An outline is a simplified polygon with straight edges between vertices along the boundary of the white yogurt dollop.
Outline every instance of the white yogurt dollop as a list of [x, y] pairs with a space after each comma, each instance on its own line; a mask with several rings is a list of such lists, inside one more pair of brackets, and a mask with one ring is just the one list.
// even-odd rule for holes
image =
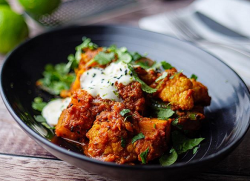
[[50, 102], [44, 107], [42, 111], [42, 115], [46, 120], [49, 125], [54, 126], [58, 123], [58, 120], [62, 112], [69, 104], [71, 100], [71, 98], [66, 98], [64, 99], [56, 99]]
[[107, 67], [105, 69], [99, 68], [93, 68], [83, 73], [80, 78], [80, 84], [81, 88], [85, 90], [95, 98], [98, 94], [101, 98], [106, 99], [108, 99], [116, 101], [120, 101], [118, 91], [117, 93], [117, 89], [115, 86], [115, 82], [122, 83], [123, 85], [127, 85], [134, 80], [134, 79], [131, 72], [126, 64], [122, 62], [117, 62], [119, 63], [112, 63]]

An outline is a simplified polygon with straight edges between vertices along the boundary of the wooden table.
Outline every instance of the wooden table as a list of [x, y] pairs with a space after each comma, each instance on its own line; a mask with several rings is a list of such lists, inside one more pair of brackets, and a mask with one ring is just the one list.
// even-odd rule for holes
[[[110, 180], [101, 176], [84, 171], [56, 158], [45, 150], [34, 141], [25, 133], [21, 129], [10, 115], [4, 105], [0, 98], [0, 180], [77, 180], [84, 180], [88, 181], [101, 180], [103, 181]], [[250, 132], [248, 132], [243, 141], [228, 157], [212, 168], [203, 173], [194, 176], [187, 180], [212, 180], [243, 181], [250, 180], [250, 138]], [[103, 24], [126, 24], [134, 26], [138, 26], [138, 20], [143, 17], [146, 16], [187, 6], [193, 0], [187, 0], [185, 1], [155, 1], [154, 3], [132, 13], [107, 19], [101, 22]], [[33, 37], [37, 32], [33, 29], [31, 33]], [[3, 62], [4, 57], [0, 55], [0, 62]]]

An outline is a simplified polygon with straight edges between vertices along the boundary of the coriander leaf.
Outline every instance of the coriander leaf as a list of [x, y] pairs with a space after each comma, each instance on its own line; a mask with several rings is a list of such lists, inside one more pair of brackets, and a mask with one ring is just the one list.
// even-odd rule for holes
[[118, 59], [123, 62], [126, 63], [130, 63], [132, 60], [132, 58], [130, 54], [128, 53], [120, 53], [120, 56], [118, 53]]
[[190, 113], [189, 116], [190, 120], [196, 120], [196, 114], [194, 113]]
[[172, 120], [172, 125], [178, 128], [178, 129], [182, 129], [183, 127], [183, 126], [178, 124], [179, 121], [177, 117], [173, 122]]
[[33, 109], [38, 111], [42, 111], [43, 109], [47, 104], [47, 103], [42, 101], [44, 100], [40, 97], [36, 97], [34, 100], [34, 102], [32, 102], [32, 107]]
[[81, 50], [85, 48], [88, 48], [92, 50], [98, 48], [98, 44], [97, 46], [96, 44], [92, 42], [90, 38], [83, 37], [82, 40], [83, 41], [82, 44], [78, 45], [76, 48], [76, 50]]
[[49, 126], [51, 125], [48, 125], [44, 117], [40, 115], [36, 116], [34, 116], [35, 120], [40, 123], [44, 126], [49, 129], [54, 129], [56, 128]]
[[167, 61], [162, 61], [161, 64], [162, 66], [165, 70], [173, 68], [173, 66], [169, 63], [165, 62]]
[[[54, 66], [50, 64], [47, 64], [43, 73], [43, 78], [38, 80], [38, 84], [40, 88], [52, 94], [57, 95], [63, 90], [68, 90], [70, 87], [75, 78], [75, 74], [73, 73], [69, 73], [70, 69], [71, 66], [73, 62], [72, 63], [66, 64], [65, 63], [57, 64]], [[70, 58], [69, 58], [71, 62], [73, 60], [71, 56]]]
[[176, 162], [176, 161], [178, 157], [178, 155], [176, 151], [174, 151], [176, 150], [172, 148], [169, 153], [170, 154], [166, 154], [162, 155], [160, 159], [159, 160], [160, 164], [163, 166], [167, 166], [171, 165]]
[[125, 139], [121, 136], [121, 145], [124, 149], [126, 145], [126, 143]]
[[155, 89], [149, 86], [139, 78], [137, 74], [133, 68], [129, 63], [128, 66], [128, 67], [132, 73], [136, 81], [138, 81], [141, 85], [142, 90], [145, 92], [149, 93], [153, 93], [157, 91], [157, 89]]
[[146, 164], [147, 157], [149, 152], [149, 148], [148, 147], [145, 151], [140, 154], [140, 157], [143, 164]]
[[188, 138], [184, 135], [178, 131], [173, 131], [172, 134], [172, 138], [173, 146], [177, 153], [180, 154], [187, 152], [187, 151], [192, 149], [200, 144], [200, 142], [204, 140], [204, 138], [196, 138], [192, 139]]
[[165, 79], [163, 78], [167, 77], [168, 73], [167, 72], [163, 72], [163, 74], [154, 81], [157, 82], [160, 80]]
[[55, 129], [55, 127], [52, 127], [50, 126], [45, 122], [40, 123], [47, 128], [50, 129]]
[[174, 115], [175, 112], [169, 108], [159, 108], [155, 109], [155, 112], [157, 116], [157, 118], [164, 120], [166, 120], [170, 118], [170, 117]]
[[199, 147], [197, 146], [198, 147], [194, 147], [193, 150], [193, 154], [196, 154], [198, 150]]
[[122, 109], [124, 110], [120, 111], [120, 115], [125, 116], [125, 114], [129, 113], [131, 111], [128, 109]]
[[183, 70], [182, 70], [178, 72], [177, 72], [168, 79], [172, 79], [176, 76], [183, 72]]
[[161, 67], [161, 63], [159, 62], [157, 63], [156, 61], [150, 68], [155, 70], [160, 68]]
[[115, 54], [113, 52], [107, 53], [103, 52], [99, 52], [94, 58], [94, 60], [100, 64], [101, 65], [105, 65], [109, 63], [115, 58]]
[[190, 78], [193, 79], [197, 80], [198, 78], [199, 77], [194, 74], [192, 74]]
[[141, 139], [145, 138], [146, 137], [142, 134], [144, 133], [140, 133], [138, 134], [132, 138], [131, 143], [132, 141], [132, 144], [138, 140]]
[[132, 59], [132, 61], [136, 61], [140, 59], [141, 57], [142, 59], [142, 55], [137, 52], [133, 52], [131, 53]]
[[155, 124], [153, 126], [156, 130], [156, 124]]
[[45, 118], [43, 116], [39, 115], [38, 116], [34, 116], [35, 120], [38, 122], [43, 123], [41, 122], [46, 122]]

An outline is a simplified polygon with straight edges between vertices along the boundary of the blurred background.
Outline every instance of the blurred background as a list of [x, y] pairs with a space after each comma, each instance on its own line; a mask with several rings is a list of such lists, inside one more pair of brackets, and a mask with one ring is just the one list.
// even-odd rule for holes
[[98, 24], [120, 24], [133, 26], [169, 35], [193, 43], [220, 58], [237, 72], [243, 79], [250, 88], [250, 30], [250, 24], [248, 19], [250, 16], [250, 1], [246, 0], [0, 0], [0, 60], [2, 62], [6, 55], [14, 49], [18, 44], [43, 32], [57, 27], [75, 24], [83, 25]]

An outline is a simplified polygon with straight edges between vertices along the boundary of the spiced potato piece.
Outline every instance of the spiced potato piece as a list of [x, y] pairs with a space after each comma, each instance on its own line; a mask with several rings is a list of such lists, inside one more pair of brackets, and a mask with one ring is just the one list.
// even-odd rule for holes
[[193, 93], [194, 100], [195, 104], [202, 105], [202, 106], [206, 106], [210, 105], [211, 99], [211, 98], [208, 94], [208, 90], [206, 86], [205, 86], [201, 83], [197, 81], [194, 79], [190, 79], [193, 85], [193, 87], [192, 88], [194, 92]]
[[144, 134], [145, 138], [137, 140], [133, 145], [135, 149], [135, 151], [138, 156], [138, 161], [142, 161], [140, 154], [148, 149], [150, 149], [146, 158], [146, 162], [147, 162], [156, 158], [160, 157], [168, 148], [169, 138], [170, 140], [171, 119], [167, 120], [160, 120], [156, 118], [142, 118], [139, 122], [139, 128], [140, 132]]
[[124, 117], [119, 114], [123, 107], [125, 106], [117, 102], [114, 106], [112, 111], [104, 111], [99, 115], [97, 117], [91, 129], [87, 133], [87, 137], [89, 140], [89, 144], [84, 147], [84, 153], [91, 157], [99, 160], [111, 162], [115, 162], [119, 164], [130, 163], [136, 160], [137, 156], [130, 141], [136, 129], [137, 125], [127, 120], [125, 121]]
[[158, 96], [161, 99], [165, 102], [169, 102], [178, 109], [187, 110], [188, 110], [192, 109], [194, 105], [193, 92], [192, 87], [193, 87], [192, 83], [189, 78], [186, 77], [183, 73], [179, 72], [178, 74], [174, 68], [171, 70], [166, 71], [169, 72], [171, 76], [167, 76], [164, 81], [165, 81], [163, 87]]
[[77, 141], [79, 141], [85, 137], [86, 133], [87, 130], [90, 129], [95, 118], [95, 114], [94, 116], [89, 108], [93, 105], [92, 104], [93, 97], [85, 91], [80, 89], [76, 91], [75, 91], [71, 98], [71, 101], [66, 109], [65, 108], [60, 116], [55, 132], [57, 136], [70, 139]]

